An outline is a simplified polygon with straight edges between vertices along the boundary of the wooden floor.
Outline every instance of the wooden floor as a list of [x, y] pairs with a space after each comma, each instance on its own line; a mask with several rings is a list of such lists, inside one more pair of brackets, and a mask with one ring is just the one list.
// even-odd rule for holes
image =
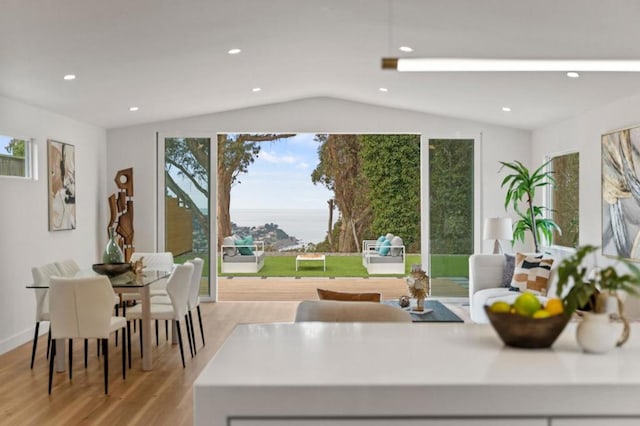
[[[153, 372], [142, 372], [137, 334], [132, 342], [133, 364], [124, 381], [121, 376], [120, 347], [115, 348], [112, 339], [110, 353], [109, 395], [105, 397], [103, 387], [102, 358], [96, 358], [95, 341], [90, 345], [89, 366], [85, 371], [83, 365], [82, 344], [75, 344], [73, 380], [69, 381], [67, 373], [55, 373], [52, 395], [47, 395], [48, 363], [45, 357], [46, 336], [40, 337], [34, 370], [29, 369], [31, 342], [0, 356], [0, 425], [115, 425], [191, 425], [193, 420], [193, 399], [192, 388], [194, 381], [238, 323], [293, 322], [298, 301], [317, 298], [314, 290], [318, 287], [347, 291], [381, 291], [384, 298], [395, 298], [407, 292], [403, 279], [308, 279], [292, 280], [295, 290], [291, 290], [292, 283], [277, 279], [220, 279], [220, 300], [242, 297], [246, 300], [259, 297], [256, 288], [270, 290], [266, 293], [289, 301], [225, 301], [201, 304], [205, 331], [206, 347], [197, 334], [197, 356], [191, 358], [185, 341], [186, 369], [182, 368], [178, 348], [165, 340], [161, 331], [160, 345], [153, 349]], [[461, 305], [451, 309], [462, 318], [468, 321], [468, 310]]]

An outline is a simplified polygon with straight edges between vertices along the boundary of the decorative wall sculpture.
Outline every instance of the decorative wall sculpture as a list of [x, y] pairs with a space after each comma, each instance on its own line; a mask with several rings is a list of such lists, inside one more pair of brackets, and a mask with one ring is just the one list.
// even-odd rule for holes
[[74, 145], [72, 145], [48, 139], [47, 150], [48, 176], [48, 222], [50, 231], [71, 230], [76, 228], [75, 151]]
[[116, 194], [110, 195], [108, 199], [110, 214], [110, 218], [107, 230], [108, 235], [110, 228], [115, 228], [115, 232], [117, 241], [124, 253], [124, 261], [129, 262], [131, 255], [134, 251], [133, 206], [133, 168], [128, 168], [117, 172], [114, 180], [118, 189]]
[[613, 132], [602, 135], [602, 251], [604, 255], [617, 256], [640, 261], [640, 126], [627, 129]]

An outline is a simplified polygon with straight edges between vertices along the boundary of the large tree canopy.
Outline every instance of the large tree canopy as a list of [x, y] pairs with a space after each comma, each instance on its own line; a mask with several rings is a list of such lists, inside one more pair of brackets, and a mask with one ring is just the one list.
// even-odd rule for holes
[[420, 202], [420, 135], [361, 135], [362, 145], [363, 172], [369, 182], [369, 197], [372, 209], [373, 219], [371, 226], [372, 236], [384, 235], [388, 233], [401, 236], [406, 247], [409, 252], [420, 252], [420, 225], [421, 221]]

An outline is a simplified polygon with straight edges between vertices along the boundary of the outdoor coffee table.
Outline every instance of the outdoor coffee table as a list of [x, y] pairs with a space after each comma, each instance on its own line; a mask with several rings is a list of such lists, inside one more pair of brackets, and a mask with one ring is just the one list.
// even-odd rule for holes
[[326, 271], [326, 259], [325, 255], [321, 254], [300, 254], [302, 255], [297, 255], [296, 260], [296, 271], [298, 271], [300, 261], [321, 261], [323, 264], [323, 271]]

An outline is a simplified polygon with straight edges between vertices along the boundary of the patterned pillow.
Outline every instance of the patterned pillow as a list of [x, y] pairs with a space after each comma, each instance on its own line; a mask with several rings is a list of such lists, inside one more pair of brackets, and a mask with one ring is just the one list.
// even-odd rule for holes
[[516, 253], [516, 264], [512, 281], [510, 286], [516, 287], [522, 292], [526, 291], [532, 293], [546, 295], [551, 269], [554, 260], [550, 258], [540, 258], [526, 255], [521, 253]]
[[237, 254], [237, 250], [235, 247], [235, 241], [233, 237], [231, 236], [227, 236], [229, 237], [224, 237], [223, 241], [224, 249], [223, 248], [224, 255], [229, 256], [234, 256]]

